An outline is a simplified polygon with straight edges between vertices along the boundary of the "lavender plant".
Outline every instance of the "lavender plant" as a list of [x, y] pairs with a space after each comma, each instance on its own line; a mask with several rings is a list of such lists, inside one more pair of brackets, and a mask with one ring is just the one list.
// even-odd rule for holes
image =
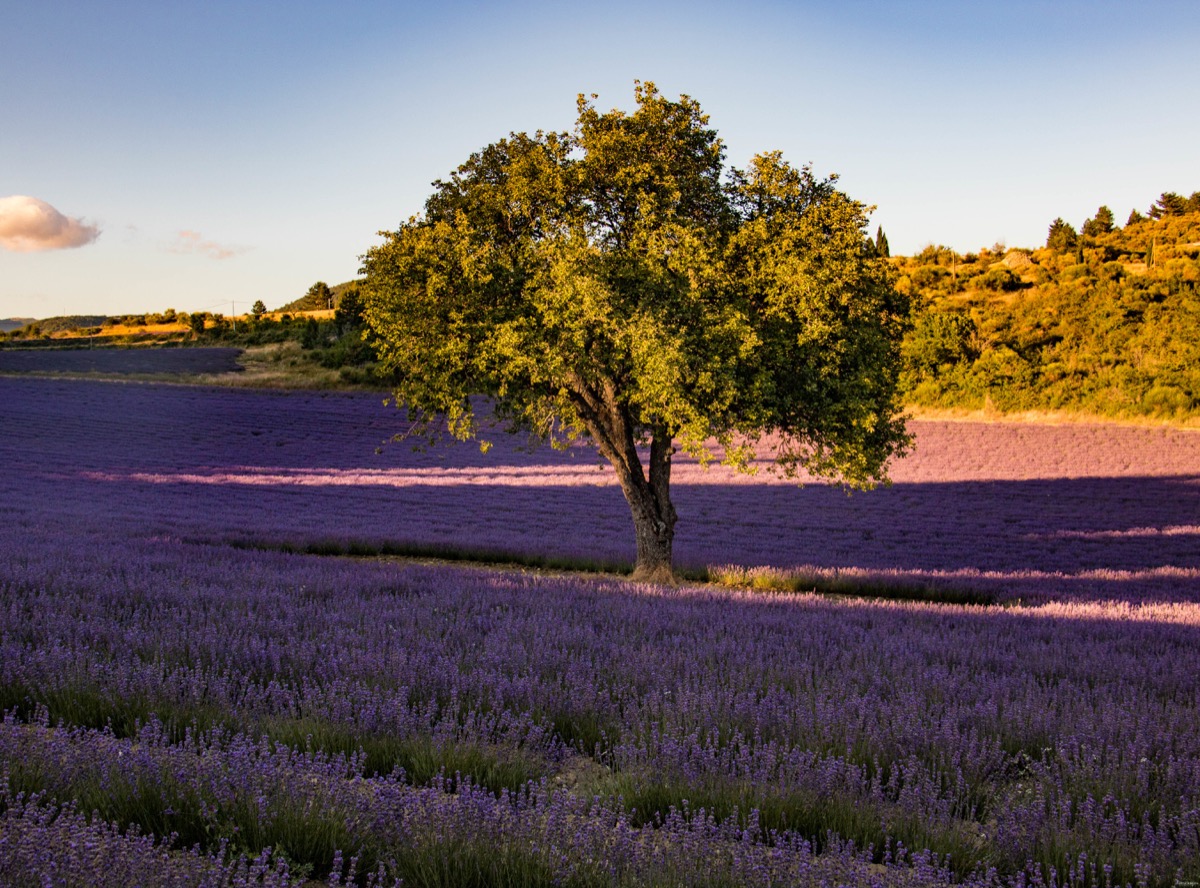
[[[977, 519], [958, 497], [975, 496], [1020, 519], [984, 556], [993, 560], [993, 583], [1026, 600], [1036, 586], [1043, 604], [965, 607], [694, 587], [658, 588], [615, 580], [345, 559], [228, 546], [230, 540], [362, 540], [386, 503], [413, 492], [412, 508], [465, 507], [473, 496], [496, 496], [514, 510], [508, 538], [524, 540], [520, 523], [546, 521], [540, 540], [551, 551], [584, 544], [549, 518], [516, 511], [524, 483], [560, 473], [580, 479], [560, 490], [595, 504], [614, 490], [569, 457], [514, 453], [504, 473], [464, 450], [464, 465], [442, 467], [386, 448], [383, 460], [414, 461], [367, 473], [347, 450], [349, 436], [371, 434], [368, 403], [355, 397], [0, 380], [15, 427], [6, 422], [0, 450], [13, 472], [0, 525], [0, 881], [103, 884], [104, 873], [156, 872], [125, 881], [156, 883], [1166, 885], [1200, 878], [1200, 608], [1187, 571], [1188, 513], [1195, 487], [1185, 469], [1193, 438], [1160, 430], [1125, 430], [1131, 440], [1157, 444], [1128, 452], [1128, 469], [1101, 460], [1086, 430], [1072, 429], [1079, 473], [1129, 485], [1110, 512], [1047, 496], [1041, 513], [1020, 514], [984, 479], [931, 480], [941, 474], [1054, 474], [1032, 427], [997, 431], [1035, 451], [1031, 466], [953, 467], [951, 442], [978, 435], [976, 451], [988, 440], [974, 427], [938, 427], [917, 454], [909, 512], [932, 484], [961, 525]], [[1014, 580], [1017, 553], [1004, 547], [1026, 539], [1033, 557], [1075, 558], [1062, 579]], [[772, 485], [693, 485], [698, 504], [785, 495]], [[1107, 550], [1129, 577], [1090, 581], [1077, 568]], [[894, 568], [966, 558], [966, 536]], [[297, 439], [260, 440], [262, 418], [295, 416]], [[738, 526], [714, 550], [734, 553]], [[74, 414], [47, 396], [75, 397]]]

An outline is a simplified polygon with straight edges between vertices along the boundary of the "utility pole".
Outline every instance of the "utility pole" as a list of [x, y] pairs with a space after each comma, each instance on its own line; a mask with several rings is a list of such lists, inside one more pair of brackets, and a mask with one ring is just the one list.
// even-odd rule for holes
[[236, 333], [236, 311], [235, 302], [231, 299], [231, 312], [232, 330]]

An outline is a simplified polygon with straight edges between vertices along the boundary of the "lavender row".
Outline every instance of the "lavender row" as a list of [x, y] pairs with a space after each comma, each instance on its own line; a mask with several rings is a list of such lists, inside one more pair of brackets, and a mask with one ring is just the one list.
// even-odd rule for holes
[[[870, 856], [845, 843], [816, 856], [805, 841], [781, 837], [770, 847], [756, 841], [752, 832], [720, 824], [703, 811], [674, 811], [654, 826], [636, 826], [622, 811], [541, 784], [499, 797], [471, 786], [411, 788], [391, 778], [363, 779], [347, 772], [347, 762], [217, 732], [171, 744], [160, 725], [149, 723], [136, 738], [121, 740], [106, 732], [56, 729], [8, 720], [0, 726], [0, 759], [11, 783], [38, 786], [38, 798], [74, 797], [97, 806], [91, 820], [79, 817], [71, 807], [53, 817], [49, 808], [6, 791], [2, 800], [9, 808], [0, 833], [0, 877], [7, 869], [52, 885], [70, 867], [79, 883], [96, 884], [107, 875], [95, 865], [118, 863], [125, 882], [176, 885], [290, 885], [287, 861], [312, 860], [324, 853], [329, 885], [351, 882], [357, 869], [370, 868], [365, 884], [446, 885], [486, 883], [593, 886], [725, 885], [758, 886], [857, 884], [884, 887], [948, 885], [951, 875], [928, 855], [894, 852], [885, 866], [872, 866]], [[216, 853], [169, 854], [164, 844], [136, 831], [123, 836], [105, 817], [161, 824], [178, 842], [179, 834], [222, 835]], [[231, 850], [265, 846], [268, 850], [232, 855]], [[983, 875], [973, 883], [983, 888], [996, 883]], [[85, 857], [74, 852], [83, 844], [92, 852]]]
[[1144, 872], [1166, 885], [1200, 860], [1200, 607], [1117, 608], [1088, 604], [1019, 609], [902, 605], [637, 585], [241, 551], [165, 539], [124, 541], [106, 535], [65, 538], [59, 528], [27, 525], [0, 529], [0, 695], [27, 715], [39, 704], [72, 723], [127, 726], [154, 712], [181, 729], [196, 718], [303, 744], [304, 731], [333, 749], [375, 751], [376, 765], [359, 767], [363, 777], [397, 763], [409, 769], [418, 748], [451, 773], [458, 768], [495, 790], [541, 779], [607, 800], [635, 823], [651, 823], [686, 801], [741, 826], [752, 809], [761, 827], [820, 843], [829, 830], [863, 845], [901, 839], [911, 848], [952, 855], [960, 876], [988, 863], [1014, 879], [1031, 864], [1042, 876], [1066, 872], [1083, 852], [1126, 882]]
[[6, 792], [0, 793], [0, 885], [37, 885], [47, 888], [123, 888], [134, 885], [149, 888], [289, 888], [300, 883], [291, 878], [287, 863], [266, 850], [251, 860], [243, 855], [226, 855], [223, 850], [203, 855], [196, 849], [186, 852], [173, 849], [170, 842], [80, 814], [73, 805], [59, 805]]
[[[307, 546], [420, 547], [567, 558], [598, 563], [630, 562], [633, 548], [629, 513], [613, 478], [588, 448], [522, 450], [504, 434], [487, 456], [468, 444], [417, 454], [402, 444], [379, 445], [403, 427], [403, 415], [373, 395], [215, 390], [171, 386], [0, 378], [4, 420], [0, 457], [8, 470], [7, 510], [11, 521], [69, 523], [78, 529], [119, 527], [131, 534]], [[893, 468], [893, 487], [851, 496], [821, 483], [798, 488], [764, 474], [748, 477], [678, 459], [673, 473], [680, 522], [675, 551], [684, 566], [732, 565], [741, 570], [772, 568], [824, 580], [979, 590], [995, 598], [1043, 601], [1051, 598], [1195, 601], [1200, 583], [1200, 431], [1108, 426], [915, 422], [916, 451]]]

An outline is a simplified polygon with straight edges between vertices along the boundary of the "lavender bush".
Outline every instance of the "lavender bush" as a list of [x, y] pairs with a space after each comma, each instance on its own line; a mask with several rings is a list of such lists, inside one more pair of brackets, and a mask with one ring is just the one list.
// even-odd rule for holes
[[[1196, 484], [1183, 465], [1194, 444], [1188, 433], [1126, 428], [1116, 435], [1156, 444], [1111, 463], [1087, 428], [999, 427], [1003, 453], [1028, 448], [1029, 461], [953, 468], [954, 441], [978, 458], [990, 439], [973, 425], [925, 426], [914, 474], [887, 492], [827, 500], [862, 522], [933, 514], [933, 488], [943, 496], [945, 538], [895, 552], [895, 572], [991, 570], [997, 587], [1039, 605], [966, 607], [700, 588], [663, 589], [613, 580], [331, 558], [231, 547], [229, 542], [383, 541], [386, 531], [428, 544], [444, 540], [587, 557], [624, 557], [624, 504], [584, 455], [506, 453], [499, 472], [475, 451], [456, 449], [453, 465], [388, 446], [372, 472], [357, 439], [381, 440], [394, 416], [356, 397], [0, 379], [6, 413], [0, 448], [10, 470], [0, 560], [0, 883], [89, 884], [329, 884], [793, 885], [1172, 885], [1200, 878], [1200, 616], [1188, 547]], [[1023, 485], [1057, 483], [1049, 456], [1027, 436], [1073, 435], [1077, 483], [1129, 483], [1110, 511], [1070, 509], [1069, 484], [1029, 515], [1004, 498], [995, 475]], [[755, 513], [696, 531], [739, 569], [815, 567], [869, 572], [882, 549], [867, 542], [847, 560], [817, 549], [774, 561], [735, 557]], [[694, 507], [790, 501], [810, 509], [830, 492], [729, 479], [687, 487]], [[1015, 520], [994, 547], [970, 552], [966, 530], [989, 522], [966, 506], [986, 500]], [[817, 538], [800, 515], [783, 510], [794, 554]], [[1061, 557], [1060, 579], [1048, 560], [1022, 581], [1017, 540], [1035, 557]], [[574, 503], [569, 530], [526, 510]], [[1107, 546], [1115, 578], [1087, 579]]]
[[[0, 637], [0, 692], [10, 715], [0, 746], [15, 791], [42, 792], [160, 835], [174, 831], [189, 842], [240, 837], [250, 855], [270, 846], [320, 869], [335, 850], [383, 861], [408, 840], [387, 833], [395, 817], [306, 819], [304, 812], [346, 811], [365, 784], [421, 788], [433, 798], [520, 798], [531, 782], [564, 804], [596, 805], [596, 829], [652, 830], [694, 811], [760, 845], [843, 850], [846, 842], [880, 860], [889, 843], [934, 854], [958, 878], [1042, 878], [1057, 884], [1103, 884], [1106, 865], [1116, 883], [1168, 883], [1193, 873], [1200, 854], [1200, 704], [1194, 657], [1200, 637], [1200, 609], [1193, 605], [1124, 609], [1085, 603], [1022, 609], [888, 603], [689, 589], [669, 590], [612, 581], [325, 559], [157, 539], [63, 538], [60, 527], [6, 529], [0, 561], [4, 607]], [[558, 863], [535, 856], [552, 881], [587, 858], [567, 849]], [[429, 845], [446, 848], [482, 829], [464, 822]], [[524, 861], [544, 844], [523, 832], [512, 853]], [[1070, 877], [1084, 854], [1100, 874]], [[728, 836], [709, 850], [723, 860]]]

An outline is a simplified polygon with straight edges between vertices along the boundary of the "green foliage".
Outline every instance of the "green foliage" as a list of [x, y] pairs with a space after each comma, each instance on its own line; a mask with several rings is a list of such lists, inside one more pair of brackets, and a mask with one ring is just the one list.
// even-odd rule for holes
[[1172, 192], [1164, 192], [1149, 210], [1148, 214], [1151, 219], [1158, 219], [1171, 216], [1181, 216], [1189, 211], [1189, 200], [1176, 193]]
[[16, 328], [28, 335], [46, 335], [77, 330], [82, 328], [100, 326], [108, 319], [104, 316], [86, 316], [60, 316], [45, 318], [35, 322], [31, 321], [22, 328]]
[[[1100, 211], [1084, 227], [1090, 239], [1065, 250], [1050, 248], [1026, 254], [1010, 252], [999, 266], [986, 251], [964, 256], [956, 271], [963, 292], [953, 293], [932, 264], [938, 254], [929, 247], [915, 257], [892, 260], [899, 276], [912, 284], [914, 301], [923, 308], [904, 344], [903, 390], [910, 402], [927, 406], [1024, 410], [1079, 410], [1105, 415], [1183, 420], [1200, 414], [1200, 340], [1200, 211], [1167, 212], [1179, 202], [1164, 194], [1157, 218], [1132, 217], [1124, 229], [1109, 227], [1110, 215]], [[1050, 234], [1060, 248], [1069, 241], [1070, 226], [1057, 220]]]
[[1049, 228], [1046, 247], [1057, 252], [1067, 252], [1076, 248], [1078, 244], [1078, 235], [1074, 227], [1059, 217], [1052, 222]]
[[1082, 236], [1086, 239], [1093, 239], [1112, 232], [1114, 228], [1114, 217], [1111, 210], [1106, 206], [1101, 206], [1094, 217], [1085, 221], [1081, 230]]
[[265, 305], [262, 300], [257, 300], [252, 304], [251, 313], [255, 319], [260, 319], [264, 314], [265, 316], [267, 310]]
[[363, 325], [363, 308], [359, 288], [351, 287], [342, 292], [334, 318], [340, 336], [352, 330], [361, 330]]
[[988, 290], [998, 292], [1006, 292], [1016, 290], [1021, 287], [1021, 279], [1008, 268], [1003, 266], [997, 266], [978, 276], [975, 280], [976, 286]]
[[924, 265], [915, 270], [911, 276], [912, 283], [923, 290], [933, 288], [950, 277], [950, 272], [946, 269], [937, 265]]
[[902, 389], [910, 393], [925, 393], [936, 401], [944, 390], [955, 391], [962, 387], [959, 368], [970, 365], [978, 355], [977, 342], [978, 330], [974, 322], [966, 315], [949, 312], [927, 311], [918, 316], [910, 333], [904, 340], [903, 355], [905, 368], [901, 378]]
[[302, 328], [301, 339], [300, 339], [302, 347], [309, 350], [317, 348], [327, 343], [327, 338], [324, 334], [321, 324], [314, 318], [309, 317], [305, 322]]
[[304, 299], [307, 310], [314, 310], [329, 309], [333, 308], [333, 295], [331, 290], [327, 284], [323, 281], [318, 281], [311, 286], [305, 295]]
[[348, 291], [357, 289], [360, 281], [347, 281], [330, 287], [322, 282], [315, 283], [303, 296], [282, 306], [278, 311], [283, 312], [295, 312], [325, 310], [338, 307]]
[[[777, 465], [786, 473], [805, 469], [861, 486], [883, 479], [886, 462], [906, 441], [896, 399], [900, 339], [908, 309], [865, 235], [866, 209], [808, 170], [792, 168], [776, 153], [756, 156], [747, 170], [725, 170], [723, 145], [694, 100], [668, 101], [650, 83], [636, 85], [637, 111], [601, 113], [581, 95], [574, 133], [516, 133], [475, 153], [446, 180], [437, 182], [423, 215], [412, 218], [364, 256], [364, 319], [384, 365], [398, 375], [397, 399], [419, 420], [445, 415], [451, 433], [465, 439], [483, 433], [470, 396], [487, 395], [501, 421], [559, 444], [589, 438], [616, 468], [639, 529], [639, 565], [645, 529], [669, 550], [675, 516], [668, 497], [670, 455], [676, 445], [704, 460], [718, 458], [743, 469], [749, 466], [748, 442], [778, 430]], [[648, 478], [635, 447], [650, 444]], [[419, 423], [415, 431], [436, 438], [436, 426]]]

